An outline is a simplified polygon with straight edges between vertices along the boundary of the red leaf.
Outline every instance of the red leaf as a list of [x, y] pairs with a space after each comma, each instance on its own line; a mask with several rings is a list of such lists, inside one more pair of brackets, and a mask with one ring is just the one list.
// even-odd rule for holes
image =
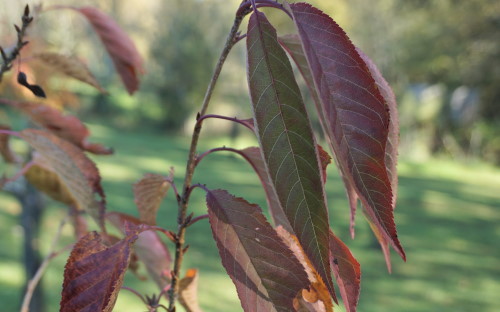
[[244, 311], [293, 311], [293, 300], [302, 289], [308, 287], [308, 280], [303, 268], [290, 250], [281, 240], [271, 226], [266, 220], [258, 206], [250, 203], [241, 198], [237, 198], [222, 190], [207, 191], [207, 203], [211, 228], [219, 250], [223, 265], [236, 286], [239, 297]]
[[179, 302], [184, 308], [188, 312], [203, 312], [199, 306], [198, 301], [198, 269], [190, 269], [186, 272], [186, 276], [179, 281], [179, 292], [178, 299], [179, 297]]
[[81, 8], [71, 7], [75, 10], [84, 15], [91, 24], [103, 43], [114, 64], [116, 69], [120, 76], [128, 92], [132, 94], [139, 88], [139, 80], [138, 75], [143, 73], [142, 60], [133, 42], [129, 37], [113, 19], [94, 7], [79, 7]]
[[74, 247], [68, 260], [65, 268], [62, 295], [60, 306], [60, 312], [107, 312], [112, 311], [114, 305], [119, 291], [123, 282], [123, 278], [129, 263], [131, 251], [131, 246], [137, 238], [137, 233], [132, 233], [122, 240], [110, 247], [106, 247], [102, 242], [100, 235], [95, 232], [91, 232], [80, 239]]
[[[140, 233], [138, 238], [134, 246], [135, 253], [141, 262], [143, 262], [150, 276], [162, 290], [170, 280], [171, 261], [171, 256], [167, 248], [157, 233], [150, 230]], [[132, 216], [117, 212], [111, 212], [106, 214], [106, 219], [119, 229], [125, 234], [126, 232], [126, 224], [129, 223], [136, 225], [143, 224], [140, 220]]]
[[156, 225], [156, 215], [162, 201], [166, 195], [172, 180], [172, 174], [168, 178], [162, 175], [148, 173], [141, 180], [134, 184], [133, 188], [135, 200], [134, 200], [138, 208], [141, 221], [148, 225]]
[[[97, 167], [83, 152], [80, 148], [46, 131], [42, 130], [27, 129], [20, 132], [20, 136], [32, 146], [39, 154], [44, 166], [50, 167], [49, 169], [57, 174], [75, 201], [79, 210], [87, 210], [101, 228], [104, 229], [104, 224], [105, 196], [100, 182], [101, 180]], [[100, 196], [101, 200], [97, 202], [95, 195]]]
[[86, 127], [77, 117], [70, 115], [65, 115], [60, 111], [46, 105], [38, 103], [13, 101], [4, 99], [0, 99], [0, 103], [2, 103], [14, 107], [22, 112], [29, 117], [32, 121], [40, 126], [45, 128], [63, 139], [67, 140], [85, 150], [95, 154], [112, 154], [112, 150], [101, 145], [87, 142], [87, 139], [90, 133]]
[[346, 187], [354, 187], [366, 210], [381, 232], [391, 243], [397, 252], [405, 259], [404, 251], [398, 239], [392, 210], [393, 194], [385, 163], [387, 138], [390, 120], [387, 105], [365, 63], [356, 51], [354, 46], [341, 28], [327, 15], [308, 4], [299, 3], [288, 6], [297, 28], [305, 56], [313, 77], [315, 90], [320, 101], [318, 108], [322, 125], [338, 163], [343, 176], [347, 180]]
[[248, 75], [250, 93], [253, 105], [255, 125], [268, 172], [281, 205], [290, 224], [316, 269], [321, 275], [333, 296], [334, 292], [328, 260], [328, 231], [329, 227], [327, 207], [316, 144], [308, 116], [289, 60], [277, 40], [276, 32], [263, 13], [255, 12], [250, 18], [247, 35]]
[[347, 312], [355, 312], [359, 297], [360, 289], [360, 282], [361, 274], [360, 265], [354, 257], [346, 245], [330, 230], [330, 244], [331, 258], [330, 258], [332, 269], [340, 291]]

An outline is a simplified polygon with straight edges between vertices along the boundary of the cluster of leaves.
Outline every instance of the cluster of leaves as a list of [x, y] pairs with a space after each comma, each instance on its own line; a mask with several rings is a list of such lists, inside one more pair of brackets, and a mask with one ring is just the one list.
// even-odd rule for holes
[[[216, 148], [194, 157], [189, 156], [185, 184], [180, 195], [173, 181], [173, 172], [168, 176], [148, 174], [133, 186], [140, 218], [116, 212], [106, 212], [106, 203], [97, 168], [84, 151], [102, 154], [110, 153], [104, 146], [87, 143], [88, 130], [77, 119], [40, 104], [4, 100], [0, 102], [19, 109], [43, 129], [15, 131], [1, 130], [2, 135], [17, 135], [30, 144], [36, 153], [23, 172], [40, 189], [72, 207], [76, 212], [85, 211], [96, 221], [100, 232], [90, 232], [83, 227], [66, 265], [60, 311], [112, 311], [127, 268], [134, 270], [141, 261], [161, 291], [156, 297], [142, 298], [152, 312], [162, 308], [173, 312], [176, 298], [187, 311], [200, 311], [196, 297], [197, 270], [189, 270], [184, 278], [179, 277], [182, 256], [187, 252], [183, 233], [192, 224], [206, 216], [185, 215], [190, 194], [195, 187], [205, 190], [210, 225], [224, 267], [234, 283], [244, 311], [333, 311], [333, 301], [338, 302], [332, 279], [333, 274], [347, 310], [355, 312], [360, 288], [360, 266], [347, 247], [330, 228], [325, 192], [326, 168], [332, 159], [317, 142], [287, 52], [296, 64], [308, 85], [328, 144], [343, 178], [351, 209], [351, 231], [354, 236], [354, 216], [358, 201], [362, 202], [363, 212], [381, 245], [390, 270], [389, 245], [405, 259], [405, 254], [397, 236], [393, 214], [397, 181], [396, 166], [398, 135], [396, 104], [392, 91], [371, 60], [353, 45], [342, 29], [326, 14], [306, 3], [290, 4], [267, 0], [242, 1], [236, 15], [235, 22], [224, 51], [246, 36], [248, 81], [254, 115], [252, 120], [205, 114], [206, 105], [201, 111], [193, 135], [191, 150], [195, 150], [203, 119], [214, 117], [232, 120], [243, 124], [255, 133], [260, 146], [243, 149]], [[201, 184], [190, 184], [193, 172], [204, 156], [218, 150], [232, 151], [244, 157], [255, 170], [265, 190], [272, 222], [267, 220], [260, 207], [221, 189], [210, 189]], [[121, 30], [98, 10], [87, 8], [72, 8], [86, 16], [102, 39], [129, 91], [135, 91], [141, 62], [129, 40], [123, 38]], [[171, 186], [179, 204], [179, 229], [177, 233], [156, 226], [158, 207]], [[259, 7], [272, 7], [283, 11], [294, 21], [297, 34], [280, 36]], [[237, 31], [243, 17], [250, 14], [247, 34], [241, 36]], [[159, 233], [175, 244], [176, 253], [174, 261]], [[111, 236], [105, 228], [110, 222], [124, 234], [122, 238]], [[3, 136], [2, 155], [12, 155]], [[160, 304], [161, 297], [168, 293], [169, 308]], [[217, 78], [216, 74], [211, 84], [212, 89]]]

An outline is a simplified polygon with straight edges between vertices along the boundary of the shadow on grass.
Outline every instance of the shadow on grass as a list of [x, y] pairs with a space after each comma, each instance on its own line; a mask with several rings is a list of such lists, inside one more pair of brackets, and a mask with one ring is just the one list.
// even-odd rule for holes
[[[497, 181], [481, 169], [473, 169], [446, 161], [447, 171], [435, 163], [417, 163], [401, 162], [398, 204], [395, 213], [399, 236], [406, 249], [409, 262], [405, 263], [393, 256], [393, 275], [388, 275], [382, 255], [362, 215], [358, 215], [356, 240], [348, 238], [349, 212], [343, 185], [333, 166], [329, 169], [327, 187], [331, 224], [335, 231], [350, 247], [362, 266], [362, 290], [358, 311], [412, 311], [473, 311], [496, 312], [500, 282], [498, 236], [500, 197]], [[116, 155], [108, 157], [94, 157], [100, 168], [108, 201], [108, 209], [137, 215], [132, 194], [132, 184], [146, 172], [167, 173], [171, 165], [176, 169], [175, 181], [181, 188], [189, 139], [179, 139], [130, 133], [118, 134], [108, 129], [107, 131], [93, 131], [98, 141], [116, 148]], [[188, 228], [187, 242], [190, 246], [183, 269], [197, 267], [200, 271], [200, 302], [205, 311], [241, 311], [233, 284], [224, 273], [207, 219]], [[208, 188], [224, 188], [235, 195], [245, 197], [248, 201], [257, 203], [266, 210], [264, 195], [258, 179], [247, 164], [241, 158], [225, 153], [208, 156], [197, 169], [194, 181], [206, 184]], [[15, 221], [15, 216], [0, 211], [1, 232], [0, 241], [2, 245], [0, 264], [18, 257], [12, 242], [11, 231], [7, 225]], [[46, 289], [51, 289], [49, 311], [58, 309], [58, 297], [64, 259], [49, 268]], [[158, 221], [161, 226], [176, 230], [176, 204], [171, 190], [159, 211]], [[130, 311], [141, 308], [138, 300], [123, 291], [119, 296], [116, 311]], [[125, 284], [150, 295], [156, 289], [152, 283], [141, 281], [128, 273]], [[196, 189], [191, 200], [191, 211], [198, 215], [206, 213], [203, 192]], [[201, 142], [200, 151], [225, 144], [230, 145], [230, 140], [212, 139]], [[15, 301], [10, 292], [0, 291], [0, 301], [9, 302]]]

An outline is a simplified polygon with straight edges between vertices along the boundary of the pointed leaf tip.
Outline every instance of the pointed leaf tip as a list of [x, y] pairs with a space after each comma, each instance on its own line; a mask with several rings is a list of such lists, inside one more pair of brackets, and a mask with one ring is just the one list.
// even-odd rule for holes
[[393, 213], [393, 199], [392, 182], [388, 175], [386, 161], [386, 145], [388, 140], [390, 123], [389, 109], [369, 69], [343, 30], [327, 15], [310, 5], [302, 2], [287, 6], [298, 30], [303, 55], [301, 59], [306, 61], [313, 81], [308, 83], [316, 97], [318, 113], [325, 133], [345, 181], [352, 211], [358, 196], [374, 223], [399, 254], [404, 258], [404, 251], [397, 237]]
[[319, 162], [315, 140], [305, 107], [290, 63], [284, 51], [278, 43], [276, 31], [262, 12], [255, 12], [250, 18], [247, 34], [248, 77], [250, 93], [254, 112], [255, 126], [269, 175], [281, 205], [294, 232], [303, 246], [306, 253], [325, 282], [333, 297], [334, 292], [328, 260], [329, 247], [328, 242], [328, 217]]

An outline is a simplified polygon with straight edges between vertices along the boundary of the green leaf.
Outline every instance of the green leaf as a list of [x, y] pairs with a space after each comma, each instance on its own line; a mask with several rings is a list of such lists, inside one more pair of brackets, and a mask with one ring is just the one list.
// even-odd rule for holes
[[306, 110], [288, 58], [278, 42], [276, 32], [263, 13], [257, 12], [250, 17], [247, 36], [248, 72], [249, 88], [253, 105], [255, 125], [267, 170], [285, 214], [290, 224], [315, 268], [328, 286], [330, 293], [334, 296], [330, 267], [328, 262], [329, 248], [329, 225], [323, 185], [316, 145]]

